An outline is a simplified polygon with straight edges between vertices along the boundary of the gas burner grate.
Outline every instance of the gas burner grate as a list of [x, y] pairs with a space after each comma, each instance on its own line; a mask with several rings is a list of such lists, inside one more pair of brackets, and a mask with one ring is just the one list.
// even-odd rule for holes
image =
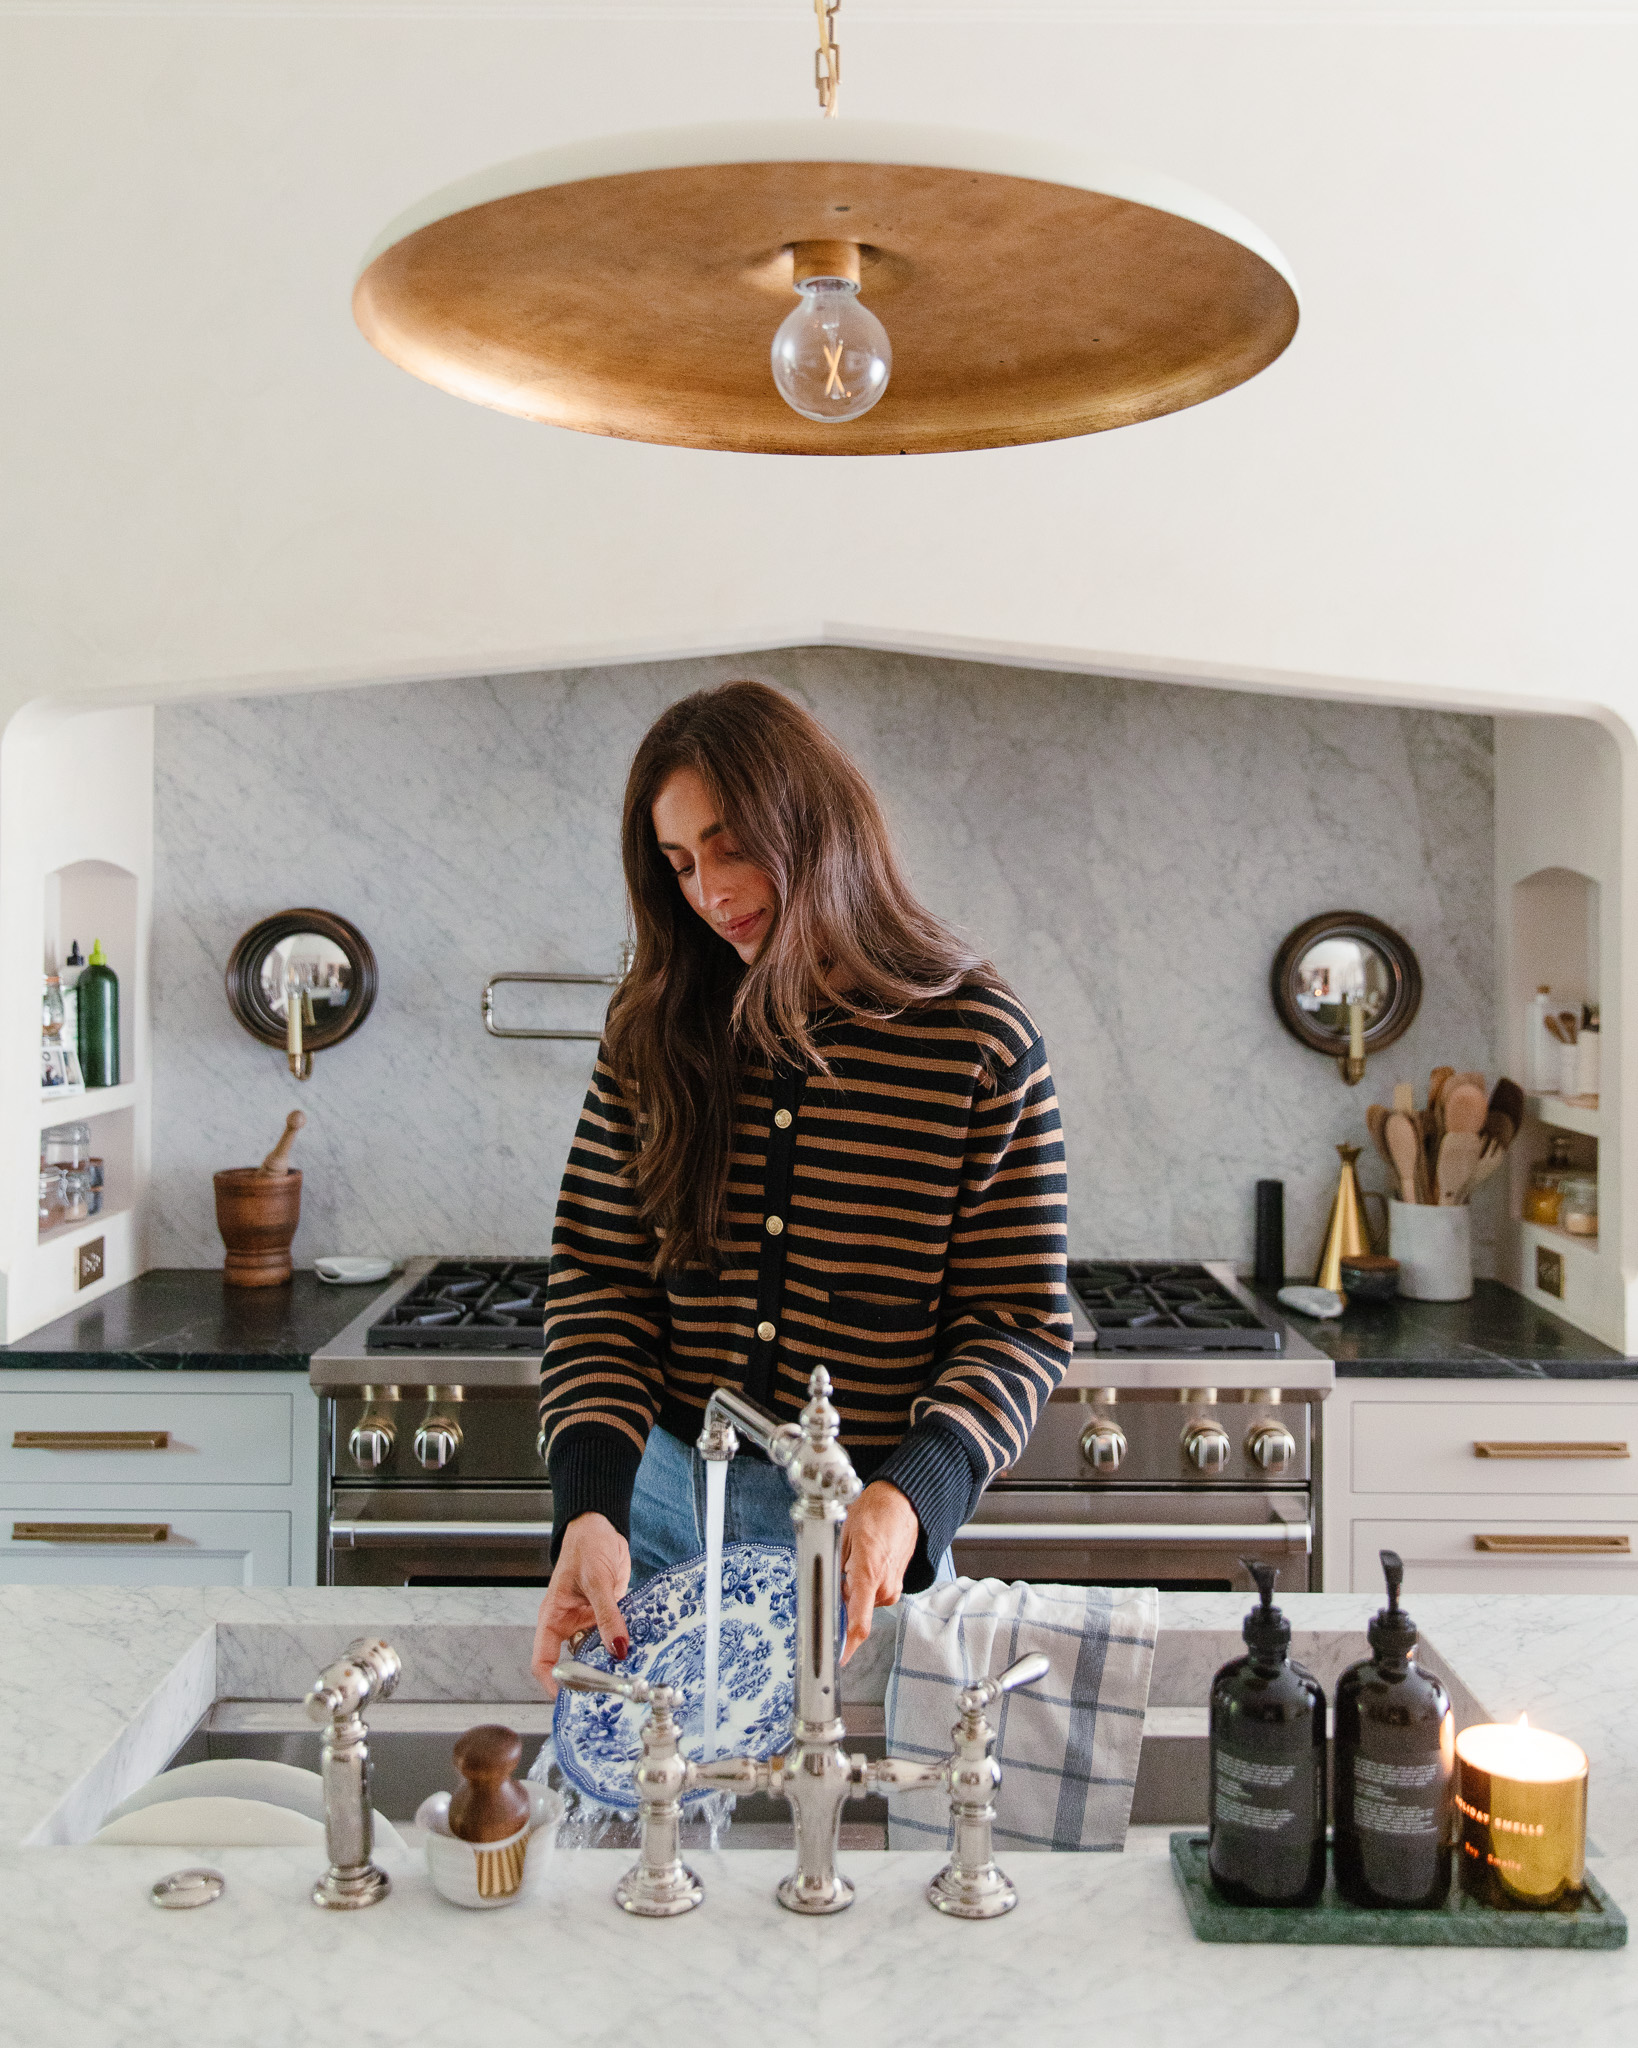
[[371, 1352], [406, 1349], [495, 1350], [543, 1350], [548, 1267], [545, 1262], [471, 1260], [440, 1262], [367, 1330], [366, 1349]]
[[1148, 1262], [1070, 1261], [1069, 1284], [1097, 1331], [1100, 1353], [1125, 1350], [1181, 1350], [1208, 1353], [1279, 1352], [1281, 1332], [1265, 1323], [1200, 1264]]

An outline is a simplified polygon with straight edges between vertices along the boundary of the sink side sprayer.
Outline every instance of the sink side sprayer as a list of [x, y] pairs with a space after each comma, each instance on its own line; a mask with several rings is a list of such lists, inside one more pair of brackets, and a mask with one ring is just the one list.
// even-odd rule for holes
[[611, 1692], [649, 1706], [635, 1778], [642, 1826], [640, 1859], [615, 1888], [617, 1902], [635, 1916], [666, 1917], [689, 1911], [705, 1896], [699, 1879], [679, 1858], [680, 1801], [689, 1791], [769, 1792], [788, 1801], [795, 1833], [797, 1869], [778, 1886], [778, 1901], [793, 1912], [818, 1915], [840, 1912], [853, 1902], [854, 1886], [836, 1867], [842, 1807], [860, 1793], [944, 1789], [950, 1799], [956, 1834], [952, 1859], [927, 1888], [930, 1903], [945, 1914], [977, 1920], [998, 1917], [1016, 1905], [1016, 1892], [993, 1860], [994, 1795], [1001, 1778], [986, 1710], [1002, 1693], [1046, 1675], [1048, 1659], [1037, 1653], [960, 1693], [951, 1755], [928, 1763], [844, 1755], [836, 1654], [842, 1631], [841, 1546], [848, 1507], [863, 1490], [839, 1435], [828, 1374], [821, 1366], [810, 1376], [809, 1397], [798, 1423], [779, 1423], [737, 1393], [719, 1388], [711, 1396], [697, 1448], [707, 1460], [728, 1460], [737, 1452], [741, 1430], [785, 1472], [796, 1494], [790, 1511], [796, 1528], [797, 1583], [793, 1720], [789, 1747], [771, 1761], [739, 1757], [693, 1763], [680, 1755], [675, 1689], [600, 1671], [570, 1659], [560, 1660], [552, 1676], [575, 1690]]
[[385, 1640], [362, 1638], [353, 1641], [344, 1656], [321, 1672], [304, 1704], [309, 1718], [324, 1725], [321, 1767], [330, 1868], [312, 1890], [313, 1903], [332, 1909], [353, 1909], [372, 1905], [389, 1893], [390, 1878], [372, 1862], [373, 1838], [368, 1731], [361, 1712], [369, 1700], [389, 1697], [403, 1672], [399, 1656]]

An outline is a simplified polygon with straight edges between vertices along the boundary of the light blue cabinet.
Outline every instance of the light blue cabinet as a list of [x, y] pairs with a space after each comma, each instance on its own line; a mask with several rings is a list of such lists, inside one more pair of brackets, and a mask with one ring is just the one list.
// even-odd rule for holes
[[0, 1583], [289, 1586], [317, 1584], [320, 1524], [320, 1402], [301, 1373], [135, 1373], [128, 1371], [0, 1371]]

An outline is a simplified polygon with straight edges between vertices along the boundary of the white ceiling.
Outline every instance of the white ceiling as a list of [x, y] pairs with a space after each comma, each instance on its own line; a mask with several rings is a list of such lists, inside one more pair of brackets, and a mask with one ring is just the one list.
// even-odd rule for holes
[[1629, 363], [1638, 314], [1630, 225], [1638, 206], [1638, 9], [1190, 4], [1131, 6], [847, 0], [839, 15], [848, 111], [1028, 132], [1104, 148], [1212, 190], [1271, 233], [1304, 291], [1304, 325], [1287, 357], [1240, 392], [1173, 418], [1069, 444], [900, 462], [767, 459], [648, 448], [531, 427], [436, 394], [376, 357], [350, 324], [353, 268], [379, 227], [419, 195], [487, 163], [558, 141], [669, 122], [810, 113], [812, 12], [801, 0], [590, 6], [550, 0], [205, 0], [0, 3], [0, 390], [0, 716], [39, 696], [101, 702], [833, 638], [1454, 703], [1604, 705], [1623, 712], [1634, 686], [1626, 612], [1638, 452]]

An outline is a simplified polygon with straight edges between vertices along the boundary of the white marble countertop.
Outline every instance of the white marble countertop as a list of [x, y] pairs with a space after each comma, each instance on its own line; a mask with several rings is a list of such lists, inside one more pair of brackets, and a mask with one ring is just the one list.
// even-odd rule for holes
[[[332, 1916], [309, 1905], [310, 1852], [79, 1848], [111, 1805], [160, 1767], [215, 1697], [292, 1699], [355, 1633], [386, 1633], [406, 1659], [401, 1699], [530, 1700], [526, 1655], [534, 1597], [522, 1591], [0, 1589], [5, 1688], [0, 1698], [0, 2011], [7, 2040], [128, 2048], [190, 2040], [295, 2048], [334, 2030], [354, 2048], [389, 2042], [598, 2043], [643, 2039], [726, 2048], [773, 2042], [844, 2048], [973, 2037], [1045, 2048], [1250, 2042], [1283, 2025], [1335, 2044], [1379, 2044], [1400, 2025], [1451, 2043], [1626, 2045], [1638, 2027], [1638, 1954], [1229, 1947], [1195, 1943], [1174, 1890], [1162, 1830], [1137, 1830], [1124, 1856], [1012, 1857], [1021, 1905], [1006, 1921], [976, 1927], [942, 1920], [921, 1899], [937, 1855], [858, 1854], [847, 1860], [858, 1903], [835, 1920], [805, 1921], [779, 1910], [771, 1894], [790, 1857], [756, 1851], [692, 1857], [708, 1888], [703, 1909], [675, 1923], [630, 1922], [609, 1899], [626, 1853], [560, 1853], [535, 1897], [503, 1913], [465, 1914], [437, 1898], [415, 1856], [392, 1859], [393, 1895], [368, 1913]], [[1589, 1749], [1595, 1868], [1623, 1907], [1638, 1907], [1638, 1752], [1627, 1727], [1638, 1668], [1638, 1598], [1442, 1597], [1411, 1603], [1432, 1650], [1498, 1718], [1524, 1711]], [[1242, 1596], [1164, 1596], [1154, 1702], [1200, 1705], [1211, 1669], [1236, 1648]], [[153, 1877], [197, 1859], [225, 1870], [227, 1894], [202, 1912], [162, 1915], [146, 1902]], [[1284, 1601], [1299, 1634], [1358, 1628], [1377, 1602], [1353, 1596], [1294, 1596]]]

